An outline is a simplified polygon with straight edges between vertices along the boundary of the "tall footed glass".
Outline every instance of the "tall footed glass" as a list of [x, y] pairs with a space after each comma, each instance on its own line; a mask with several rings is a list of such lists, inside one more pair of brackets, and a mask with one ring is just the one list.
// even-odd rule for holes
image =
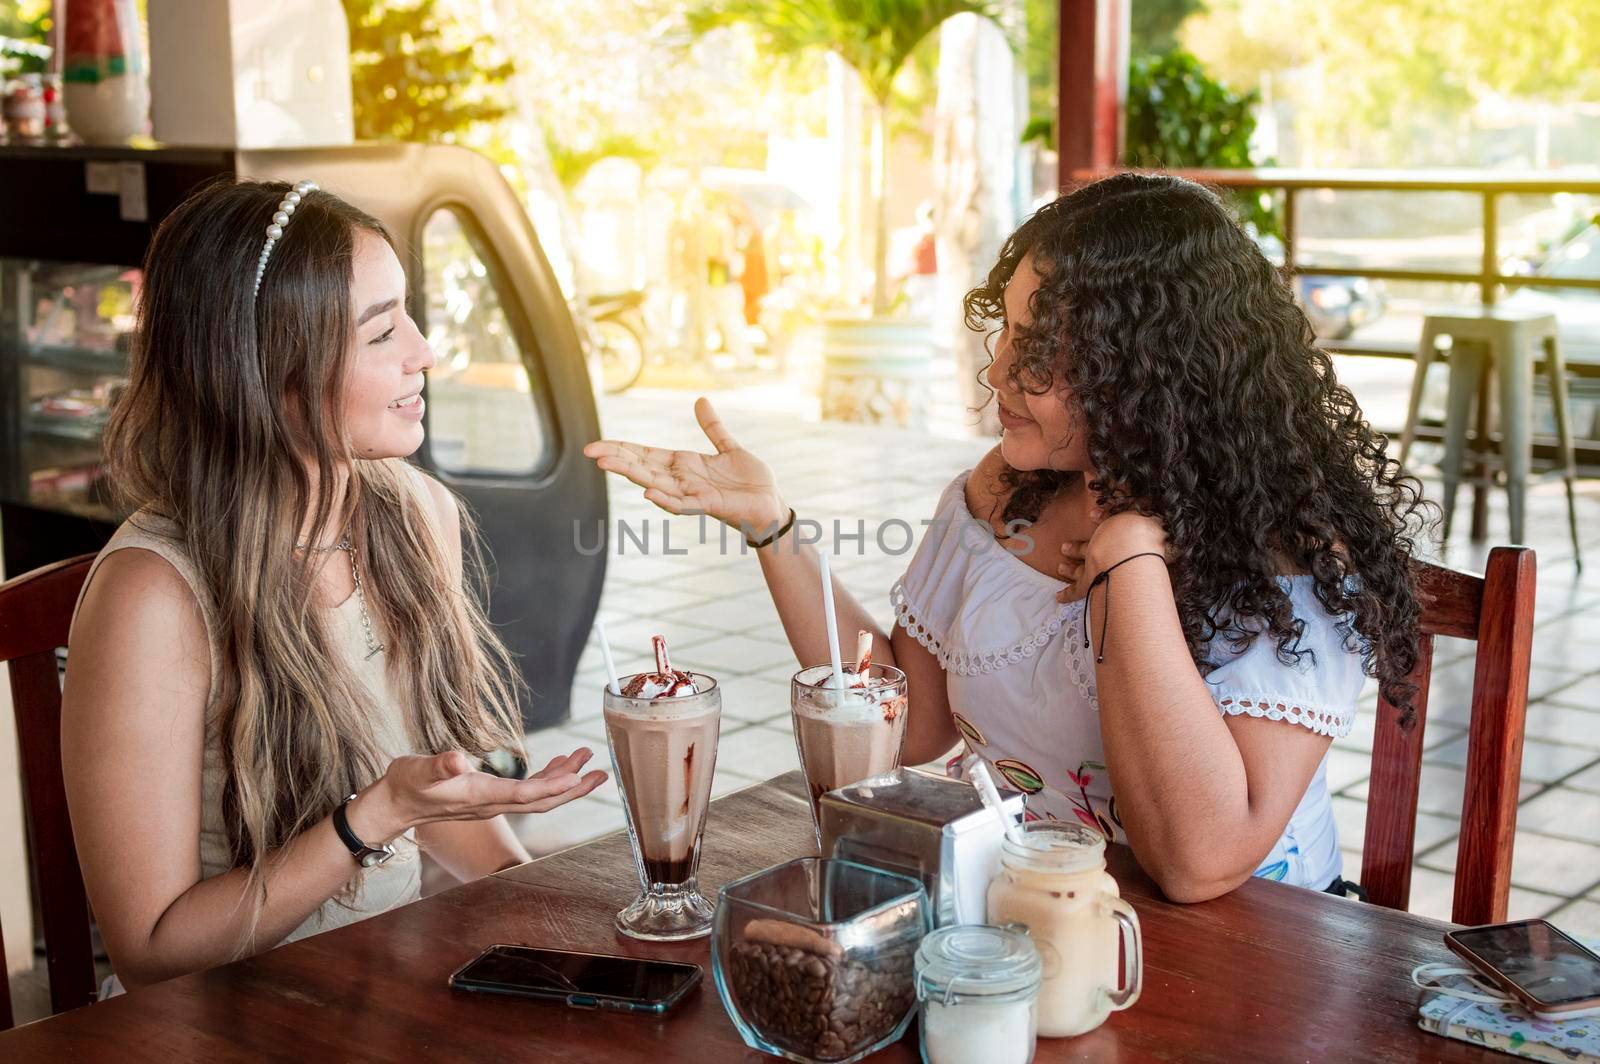
[[800, 670], [791, 679], [791, 712], [799, 759], [808, 784], [814, 826], [820, 850], [821, 841], [819, 805], [822, 794], [900, 768], [907, 713], [907, 680], [901, 669], [873, 663], [859, 675], [852, 666], [846, 666], [846, 688], [834, 688], [831, 665], [820, 665]]
[[[710, 934], [715, 908], [698, 892], [697, 877], [702, 837], [712, 786], [721, 715], [721, 692], [714, 677], [691, 673], [697, 693], [674, 697], [627, 697], [605, 689], [603, 709], [615, 776], [623, 797], [628, 830], [641, 885], [640, 897], [616, 915], [616, 927], [633, 938], [660, 941], [690, 939]], [[621, 687], [625, 690], [632, 677], [623, 677]]]

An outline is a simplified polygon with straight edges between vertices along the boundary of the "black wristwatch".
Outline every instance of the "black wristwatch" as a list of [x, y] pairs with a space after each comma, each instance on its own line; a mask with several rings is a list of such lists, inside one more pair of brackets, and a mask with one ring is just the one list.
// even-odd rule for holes
[[395, 855], [396, 851], [391, 844], [383, 844], [376, 848], [368, 845], [355, 834], [348, 823], [346, 812], [349, 802], [356, 798], [357, 794], [352, 794], [340, 803], [333, 815], [333, 822], [335, 829], [341, 840], [350, 851], [354, 859], [364, 868], [370, 868], [381, 864]]

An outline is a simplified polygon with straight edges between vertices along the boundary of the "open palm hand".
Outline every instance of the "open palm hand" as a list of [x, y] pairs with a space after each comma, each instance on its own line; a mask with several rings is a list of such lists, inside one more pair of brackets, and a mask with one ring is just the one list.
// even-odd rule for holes
[[645, 499], [671, 513], [701, 512], [735, 526], [757, 530], [781, 524], [787, 514], [770, 467], [753, 453], [742, 448], [725, 428], [709, 400], [701, 397], [695, 404], [696, 418], [716, 452], [712, 454], [668, 449], [621, 441], [604, 440], [588, 444], [583, 451], [604, 471], [616, 473], [645, 489]]

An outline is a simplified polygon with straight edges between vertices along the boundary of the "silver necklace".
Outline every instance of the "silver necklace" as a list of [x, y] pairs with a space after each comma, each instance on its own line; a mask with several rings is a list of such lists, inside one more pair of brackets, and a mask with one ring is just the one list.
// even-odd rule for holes
[[305, 543], [296, 544], [298, 550], [309, 550], [315, 553], [325, 553], [338, 550], [346, 552], [349, 559], [354, 585], [354, 594], [357, 600], [367, 648], [369, 649], [363, 660], [369, 660], [386, 649], [385, 645], [377, 642], [374, 636], [370, 615], [366, 606], [362, 581], [352, 545], [347, 537], [330, 546], [314, 548]]

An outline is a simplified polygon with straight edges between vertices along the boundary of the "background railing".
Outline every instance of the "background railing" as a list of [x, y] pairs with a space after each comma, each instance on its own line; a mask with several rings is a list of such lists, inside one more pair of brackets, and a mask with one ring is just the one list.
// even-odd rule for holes
[[[1459, 287], [1458, 298], [1418, 299], [1416, 331], [1360, 328], [1351, 338], [1321, 338], [1319, 345], [1338, 354], [1412, 359], [1420, 342], [1421, 315], [1432, 306], [1475, 300], [1491, 307], [1519, 288], [1576, 289], [1594, 291], [1595, 309], [1588, 314], [1600, 316], [1600, 278], [1559, 278], [1507, 269], [1503, 205], [1509, 197], [1600, 196], [1600, 177], [1565, 177], [1548, 173], [1528, 174], [1481, 170], [1362, 170], [1262, 168], [1258, 169], [1202, 169], [1162, 171], [1227, 190], [1273, 192], [1281, 228], [1283, 270], [1293, 277], [1362, 277], [1378, 282], [1442, 283]], [[1382, 255], [1367, 255], [1362, 261], [1330, 262], [1306, 261], [1302, 206], [1306, 196], [1340, 192], [1401, 194], [1421, 197], [1464, 194], [1477, 197], [1477, 238], [1473, 268], [1417, 267], [1382, 261]], [[1562, 351], [1571, 376], [1578, 377], [1574, 400], [1600, 391], [1600, 346], [1566, 343]], [[1600, 438], [1579, 439], [1579, 461], [1587, 473], [1600, 476]], [[1074, 171], [1070, 176], [1075, 184], [1106, 176], [1113, 171]], [[1535, 454], [1554, 456], [1553, 440], [1536, 434]], [[1439, 427], [1424, 424], [1418, 431], [1419, 440], [1441, 439]], [[1577, 425], [1579, 436], [1600, 437], [1599, 415], [1592, 430]], [[1384, 336], [1376, 339], [1359, 335], [1376, 331]], [[1402, 239], [1409, 234], [1397, 231], [1386, 236]], [[1466, 262], [1466, 253], [1452, 256]]]
[[[1377, 280], [1468, 283], [1477, 286], [1482, 304], [1491, 306], [1500, 299], [1500, 289], [1527, 286], [1600, 290], [1600, 279], [1563, 279], [1504, 272], [1501, 268], [1499, 201], [1505, 196], [1571, 194], [1600, 195], [1600, 178], [1580, 179], [1544, 175], [1505, 175], [1479, 171], [1322, 170], [1282, 168], [1204, 169], [1163, 171], [1217, 187], [1280, 192], [1285, 271], [1298, 276], [1358, 276]], [[1471, 193], [1481, 201], [1481, 244], [1478, 270], [1404, 269], [1359, 264], [1315, 265], [1299, 261], [1299, 200], [1302, 193], [1319, 190], [1412, 193]], [[1340, 342], [1327, 345], [1346, 353], [1411, 357], [1415, 348], [1401, 350], [1391, 343], [1362, 350], [1359, 344]], [[1107, 175], [1109, 171], [1077, 171], [1071, 177], [1080, 183]]]

